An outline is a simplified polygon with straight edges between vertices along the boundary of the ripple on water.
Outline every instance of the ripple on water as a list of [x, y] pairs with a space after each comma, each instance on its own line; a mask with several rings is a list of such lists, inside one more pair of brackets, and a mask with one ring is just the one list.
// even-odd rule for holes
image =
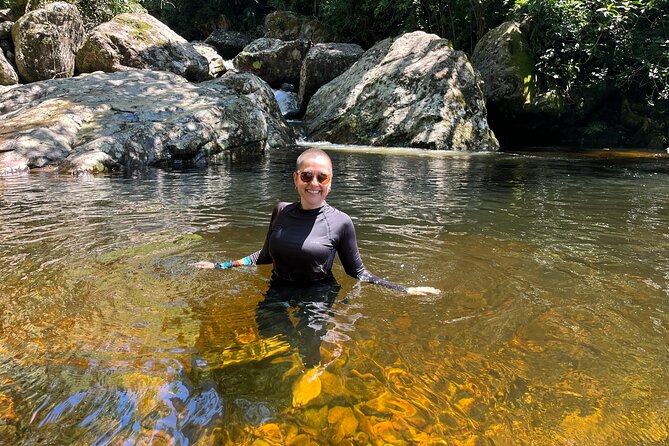
[[287, 304], [269, 333], [259, 316], [270, 275], [270, 266], [227, 271], [193, 270], [191, 261], [239, 258], [260, 248], [274, 203], [295, 198], [290, 179], [297, 149], [286, 149], [256, 163], [229, 163], [193, 171], [149, 170], [128, 175], [75, 178], [40, 173], [0, 179], [0, 442], [11, 437], [10, 444], [238, 444], [245, 443], [326, 444], [663, 444], [668, 439], [666, 381], [669, 272], [667, 178], [666, 163], [556, 156], [458, 155], [419, 151], [390, 154], [330, 151], [336, 168], [330, 202], [353, 217], [366, 267], [397, 283], [440, 287], [440, 296], [408, 296], [347, 278], [338, 264], [333, 271], [343, 287], [331, 307], [310, 307], [306, 319], [298, 305]]

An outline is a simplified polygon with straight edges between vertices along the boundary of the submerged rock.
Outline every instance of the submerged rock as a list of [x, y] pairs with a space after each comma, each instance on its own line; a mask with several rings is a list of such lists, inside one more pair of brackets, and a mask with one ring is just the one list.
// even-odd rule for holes
[[98, 71], [113, 72], [131, 69], [148, 69], [172, 72], [193, 81], [202, 81], [210, 78], [208, 61], [187, 41], [151, 15], [143, 13], [129, 13], [116, 16], [110, 21], [99, 25], [91, 31], [76, 57], [76, 68], [82, 73]]
[[368, 144], [380, 146], [401, 146], [448, 150], [497, 150], [498, 143], [486, 120], [486, 110], [481, 77], [469, 62], [463, 52], [453, 50], [449, 42], [434, 35], [421, 32], [415, 32], [381, 41], [365, 53], [349, 70], [318, 90], [309, 103], [304, 119], [307, 123], [307, 130], [313, 139], [345, 144]]
[[66, 172], [104, 171], [126, 166], [145, 166], [175, 160], [203, 160], [225, 151], [243, 155], [258, 155], [273, 147], [288, 145], [295, 142], [291, 130], [282, 118], [271, 90], [265, 83], [251, 74], [227, 73], [221, 78], [195, 85], [172, 73], [133, 70], [119, 73], [95, 73], [70, 79], [58, 79], [14, 87], [0, 95], [0, 173], [9, 173], [31, 167], [57, 166]]
[[75, 65], [75, 55], [83, 43], [85, 32], [80, 14], [77, 8], [69, 3], [61, 2], [55, 2], [23, 15], [12, 27], [12, 37], [15, 47], [15, 61], [18, 73], [25, 82], [32, 82], [55, 78], [71, 77], [74, 73]]

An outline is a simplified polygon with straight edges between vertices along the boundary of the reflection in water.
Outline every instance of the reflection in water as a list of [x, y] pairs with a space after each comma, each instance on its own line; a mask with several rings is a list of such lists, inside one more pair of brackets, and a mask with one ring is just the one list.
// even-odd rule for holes
[[367, 154], [349, 150], [331, 151], [336, 172], [330, 202], [353, 217], [365, 265], [380, 276], [409, 285], [430, 285], [444, 290], [441, 296], [416, 297], [353, 281], [337, 266], [333, 271], [340, 284], [315, 293], [273, 288], [268, 266], [221, 271], [192, 270], [190, 261], [235, 258], [260, 248], [274, 203], [297, 198], [290, 183], [297, 149], [277, 152], [258, 163], [232, 163], [191, 171], [148, 170], [127, 176], [63, 177], [49, 172], [0, 178], [0, 444], [22, 445], [45, 444], [431, 444], [665, 444], [669, 439], [667, 366], [669, 337], [669, 169], [665, 158], [543, 153], [470, 155], [412, 151]]
[[273, 280], [264, 298], [259, 304], [256, 313], [256, 321], [260, 334], [266, 338], [285, 337], [290, 342], [296, 343], [303, 363], [307, 369], [321, 364], [321, 357], [320, 352], [321, 340], [327, 332], [327, 323], [333, 316], [329, 311], [334, 303], [340, 288], [336, 282], [328, 280], [313, 285], [299, 286], [277, 282]]

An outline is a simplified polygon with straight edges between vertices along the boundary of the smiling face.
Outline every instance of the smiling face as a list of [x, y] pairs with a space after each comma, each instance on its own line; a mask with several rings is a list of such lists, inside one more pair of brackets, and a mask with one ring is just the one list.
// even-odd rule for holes
[[301, 158], [297, 171], [293, 173], [294, 182], [300, 197], [301, 207], [304, 209], [315, 209], [321, 207], [330, 191], [331, 187], [332, 171], [332, 165], [330, 159], [326, 156], [317, 153], [305, 153]]

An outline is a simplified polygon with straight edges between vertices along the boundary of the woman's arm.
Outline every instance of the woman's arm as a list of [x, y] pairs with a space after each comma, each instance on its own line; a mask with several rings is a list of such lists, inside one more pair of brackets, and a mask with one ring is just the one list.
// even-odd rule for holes
[[200, 268], [219, 269], [228, 269], [233, 267], [242, 266], [253, 265], [260, 264], [252, 259], [259, 257], [258, 256], [261, 251], [257, 251], [257, 252], [238, 260], [230, 261], [216, 262], [204, 261], [200, 261], [190, 264], [192, 266]]
[[347, 215], [343, 213], [339, 215], [346, 219], [342, 223], [340, 237], [337, 251], [341, 262], [347, 274], [362, 281], [379, 285], [392, 289], [404, 292], [408, 292], [408, 288], [402, 285], [380, 278], [366, 269], [363, 263], [359, 252], [355, 230], [352, 220]]
[[414, 295], [436, 294], [440, 294], [440, 290], [430, 287], [408, 287], [380, 278], [365, 268], [360, 255], [357, 243], [357, 239], [354, 226], [349, 217], [344, 224], [338, 249], [338, 253], [343, 266], [347, 274], [362, 281], [379, 285], [392, 289]]

